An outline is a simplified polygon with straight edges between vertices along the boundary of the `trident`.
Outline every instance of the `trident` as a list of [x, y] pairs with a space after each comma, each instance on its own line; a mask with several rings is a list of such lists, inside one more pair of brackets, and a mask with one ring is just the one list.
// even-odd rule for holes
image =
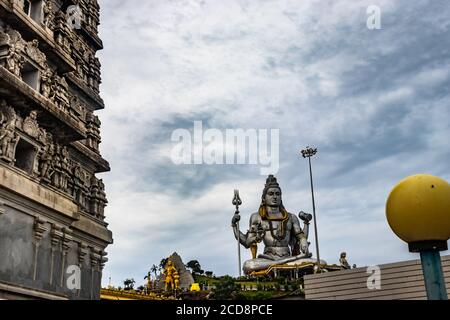
[[[238, 255], [238, 260], [239, 274], [240, 278], [242, 276], [241, 265], [241, 261], [240, 242], [240, 236], [239, 221], [236, 222], [237, 233]], [[235, 213], [235, 215], [239, 215], [240, 211], [239, 210], [239, 206], [242, 205], [242, 201], [239, 195], [239, 190], [234, 190], [234, 197], [232, 203], [236, 208]]]

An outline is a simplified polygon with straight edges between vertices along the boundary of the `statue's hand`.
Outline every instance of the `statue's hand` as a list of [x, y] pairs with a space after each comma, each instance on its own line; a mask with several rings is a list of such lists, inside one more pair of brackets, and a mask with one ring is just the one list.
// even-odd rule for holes
[[300, 248], [301, 252], [305, 254], [308, 253], [309, 249], [309, 245], [307, 239], [305, 238], [301, 238], [300, 243]]
[[258, 234], [256, 232], [250, 231], [247, 234], [247, 243], [250, 244], [255, 244], [259, 242], [258, 239]]
[[232, 223], [231, 221], [233, 227], [235, 227], [238, 222], [239, 222], [241, 218], [240, 215], [236, 214], [235, 214], [232, 219]]

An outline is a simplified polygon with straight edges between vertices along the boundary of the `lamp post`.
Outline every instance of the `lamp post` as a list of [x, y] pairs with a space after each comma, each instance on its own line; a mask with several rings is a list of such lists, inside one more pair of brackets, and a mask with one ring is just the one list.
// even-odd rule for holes
[[304, 159], [308, 158], [309, 162], [310, 179], [311, 187], [312, 198], [313, 212], [314, 223], [315, 237], [316, 248], [317, 260], [317, 272], [320, 272], [320, 255], [319, 248], [318, 231], [317, 224], [316, 211], [315, 204], [314, 189], [313, 180], [312, 169], [311, 158], [315, 155], [317, 154], [317, 148], [306, 147], [306, 149], [302, 150], [301, 153]]
[[423, 273], [428, 300], [448, 300], [442, 267], [440, 253], [448, 248], [447, 242], [450, 237], [450, 184], [446, 181], [437, 177], [422, 174], [409, 177], [398, 183], [388, 197], [386, 208], [386, 214], [389, 225], [397, 236], [409, 244], [409, 252], [420, 253]]

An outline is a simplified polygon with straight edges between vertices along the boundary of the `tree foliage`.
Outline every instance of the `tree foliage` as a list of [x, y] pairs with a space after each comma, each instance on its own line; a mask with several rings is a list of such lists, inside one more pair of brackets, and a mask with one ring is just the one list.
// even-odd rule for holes
[[217, 283], [216, 288], [214, 291], [214, 298], [218, 300], [228, 300], [233, 299], [233, 297], [236, 293], [238, 290], [238, 288], [236, 284], [234, 279], [230, 276], [223, 276], [225, 277], [221, 278], [219, 282]]
[[203, 274], [204, 272], [205, 271], [201, 269], [201, 267], [200, 263], [196, 260], [190, 260], [186, 265], [187, 268], [191, 269], [192, 273], [195, 274]]
[[159, 264], [160, 269], [165, 269], [167, 262], [168, 264], [169, 258], [165, 258], [161, 260], [160, 265]]
[[124, 290], [133, 290], [134, 286], [134, 285], [136, 281], [132, 278], [133, 279], [127, 279], [123, 281], [125, 287]]

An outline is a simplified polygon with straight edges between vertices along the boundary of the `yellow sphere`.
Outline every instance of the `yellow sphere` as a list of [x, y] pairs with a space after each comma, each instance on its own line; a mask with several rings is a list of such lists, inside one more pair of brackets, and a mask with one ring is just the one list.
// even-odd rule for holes
[[390, 226], [396, 235], [407, 243], [435, 240], [446, 241], [450, 238], [450, 184], [446, 181], [440, 178], [429, 175], [422, 174], [412, 176], [403, 180], [393, 189], [388, 198], [386, 208], [387, 219]]

